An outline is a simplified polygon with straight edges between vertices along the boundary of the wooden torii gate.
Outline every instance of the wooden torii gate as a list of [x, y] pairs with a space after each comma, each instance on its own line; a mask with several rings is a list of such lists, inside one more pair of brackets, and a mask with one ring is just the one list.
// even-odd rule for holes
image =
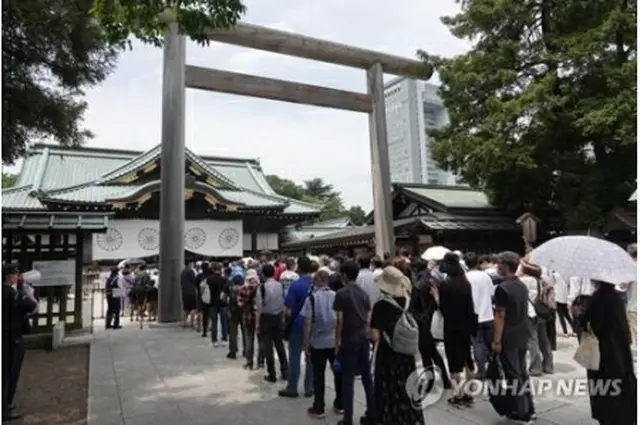
[[185, 89], [190, 88], [367, 113], [369, 117], [376, 251], [378, 255], [395, 252], [395, 244], [391, 199], [391, 189], [384, 94], [383, 73], [426, 80], [432, 75], [432, 69], [419, 61], [240, 22], [233, 29], [210, 31], [209, 38], [213, 41], [366, 70], [368, 93], [359, 93], [225, 71], [186, 65], [186, 38], [178, 33], [178, 24], [172, 21], [165, 36], [163, 66], [161, 183], [160, 233], [161, 237], [160, 253], [159, 322], [176, 322], [181, 320], [180, 273], [184, 265], [183, 233], [184, 229], [185, 97]]

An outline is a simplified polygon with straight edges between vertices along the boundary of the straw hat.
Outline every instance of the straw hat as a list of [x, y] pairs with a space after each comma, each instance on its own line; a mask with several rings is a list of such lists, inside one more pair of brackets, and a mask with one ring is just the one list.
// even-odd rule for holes
[[393, 266], [386, 266], [382, 272], [383, 273], [374, 280], [380, 291], [393, 297], [406, 297], [409, 293], [411, 289], [411, 281], [397, 268]]
[[522, 274], [534, 277], [535, 278], [541, 278], [542, 274], [542, 269], [537, 265], [529, 262], [529, 258], [530, 257], [526, 256], [520, 260], [520, 266]]

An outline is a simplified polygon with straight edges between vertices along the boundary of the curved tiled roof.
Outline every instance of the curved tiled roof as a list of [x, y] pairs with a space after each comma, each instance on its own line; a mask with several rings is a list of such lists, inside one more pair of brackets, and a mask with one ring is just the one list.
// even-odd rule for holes
[[[139, 190], [141, 185], [112, 184], [119, 178], [158, 159], [161, 153], [159, 145], [145, 152], [87, 148], [72, 149], [53, 145], [35, 145], [25, 159], [17, 182], [19, 187], [3, 191], [3, 209], [41, 209], [45, 208], [41, 201], [52, 200], [92, 204], [103, 203], [110, 198], [121, 197], [132, 191]], [[319, 214], [321, 207], [281, 196], [275, 193], [266, 180], [257, 160], [237, 158], [201, 157], [186, 149], [185, 154], [188, 159], [209, 174], [225, 184], [223, 188], [215, 189], [226, 199], [251, 208], [280, 208], [284, 214]]]

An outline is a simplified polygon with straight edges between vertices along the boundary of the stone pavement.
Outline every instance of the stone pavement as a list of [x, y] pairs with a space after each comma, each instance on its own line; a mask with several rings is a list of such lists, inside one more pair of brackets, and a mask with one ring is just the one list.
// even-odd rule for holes
[[[125, 327], [120, 330], [106, 332], [102, 321], [96, 321], [91, 349], [90, 366], [89, 411], [88, 425], [178, 425], [233, 424], [244, 425], [276, 423], [284, 425], [314, 424], [323, 422], [309, 418], [305, 412], [311, 401], [303, 398], [293, 400], [278, 398], [277, 392], [283, 384], [270, 384], [263, 381], [264, 370], [246, 371], [241, 368], [242, 360], [226, 360], [226, 348], [211, 348], [208, 339], [201, 338], [196, 332], [176, 327], [156, 327], [139, 330], [125, 318]], [[535, 398], [539, 424], [588, 425], [596, 423], [591, 420], [588, 400], [585, 396], [561, 399], [549, 395]], [[425, 409], [426, 424], [445, 423], [452, 425], [495, 425], [509, 423], [497, 416], [486, 400], [479, 400], [474, 407], [467, 409], [452, 409], [443, 401]], [[571, 359], [576, 342], [561, 338], [556, 356], [556, 378], [583, 377], [584, 373]], [[364, 412], [364, 393], [356, 380], [356, 418]], [[325, 423], [335, 424], [340, 417], [330, 412]], [[326, 398], [330, 403], [333, 398], [333, 389], [328, 385]]]

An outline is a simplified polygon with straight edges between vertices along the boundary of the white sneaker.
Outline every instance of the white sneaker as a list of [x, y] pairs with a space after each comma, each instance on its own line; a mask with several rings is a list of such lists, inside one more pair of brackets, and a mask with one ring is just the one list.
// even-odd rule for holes
[[224, 348], [225, 347], [228, 345], [228, 342], [226, 341], [222, 341], [221, 344]]
[[216, 348], [220, 347], [220, 343], [216, 342], [212, 345]]

